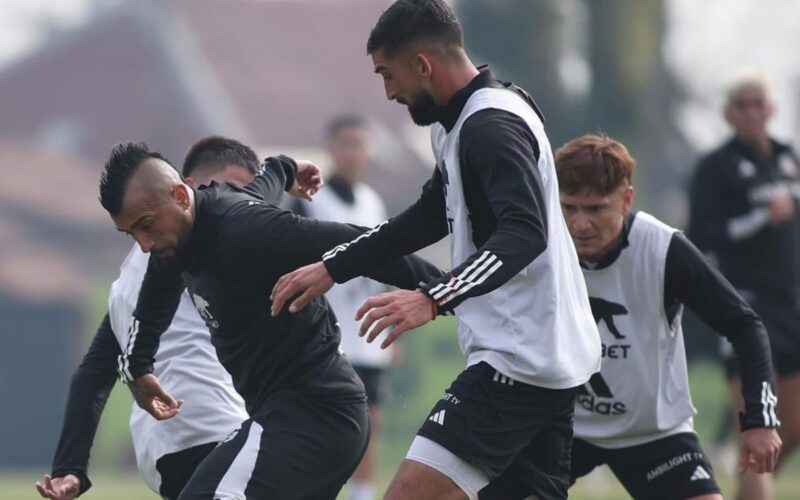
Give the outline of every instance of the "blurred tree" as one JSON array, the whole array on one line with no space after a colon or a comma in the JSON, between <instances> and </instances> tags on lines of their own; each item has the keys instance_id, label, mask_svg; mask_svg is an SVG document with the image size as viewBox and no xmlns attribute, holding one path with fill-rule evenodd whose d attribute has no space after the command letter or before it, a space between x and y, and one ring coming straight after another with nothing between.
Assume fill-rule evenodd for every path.
<instances>
[{"instance_id":1,"label":"blurred tree","mask_svg":"<svg viewBox=\"0 0 800 500\"><path fill-rule=\"evenodd\" d=\"M647 197L648 206L660 216L674 223L683 222L679 207L675 206L676 194L683 191L683 183L675 168L689 161L691 152L678 127L673 111L684 96L675 78L667 68L664 56L663 43L666 30L665 1L604 0L584 2L588 9L590 41L588 47L593 82L591 92L587 100L587 130L602 130L626 144L637 159L641 167L638 182L640 189Z\"/></svg>"},{"instance_id":2,"label":"blurred tree","mask_svg":"<svg viewBox=\"0 0 800 500\"><path fill-rule=\"evenodd\" d=\"M490 63L496 75L501 79L514 81L531 92L547 118L548 130L555 145L574 134L581 128L580 118L574 115L581 110L571 106L560 82L558 56L563 50L563 25L558 2L550 0L533 1L529 0L463 0L455 4L465 32L465 42L476 63Z\"/></svg>"}]
</instances>

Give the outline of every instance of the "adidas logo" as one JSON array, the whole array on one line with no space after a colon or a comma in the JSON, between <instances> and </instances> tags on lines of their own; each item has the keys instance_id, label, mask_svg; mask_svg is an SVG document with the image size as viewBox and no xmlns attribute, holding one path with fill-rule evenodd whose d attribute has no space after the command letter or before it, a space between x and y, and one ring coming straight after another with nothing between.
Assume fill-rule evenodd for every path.
<instances>
[{"instance_id":1,"label":"adidas logo","mask_svg":"<svg viewBox=\"0 0 800 500\"><path fill-rule=\"evenodd\" d=\"M493 382L497 382L511 386L515 385L514 384L514 380L496 371L493 377Z\"/></svg>"},{"instance_id":2,"label":"adidas logo","mask_svg":"<svg viewBox=\"0 0 800 500\"><path fill-rule=\"evenodd\" d=\"M441 410L431 415L428 420L432 421L441 425L444 425L444 421L445 415L446 410Z\"/></svg>"},{"instance_id":3,"label":"adidas logo","mask_svg":"<svg viewBox=\"0 0 800 500\"><path fill-rule=\"evenodd\" d=\"M695 470L690 479L692 481L702 480L706 480L711 479L710 475L700 464Z\"/></svg>"}]
</instances>

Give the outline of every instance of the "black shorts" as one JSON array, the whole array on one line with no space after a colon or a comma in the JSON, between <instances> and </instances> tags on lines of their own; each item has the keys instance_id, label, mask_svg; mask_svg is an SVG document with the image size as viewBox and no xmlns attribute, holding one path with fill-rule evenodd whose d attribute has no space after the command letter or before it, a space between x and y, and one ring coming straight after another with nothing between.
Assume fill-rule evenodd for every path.
<instances>
[{"instance_id":1,"label":"black shorts","mask_svg":"<svg viewBox=\"0 0 800 500\"><path fill-rule=\"evenodd\" d=\"M575 437L572 446L572 466L570 484L599 466L607 464L634 500L668 500L683 499L721 492L714 478L713 470L694 433L681 433L640 445L617 449L600 448ZM532 493L519 475L505 474L481 491L480 500L521 500L529 497Z\"/></svg>"},{"instance_id":2,"label":"black shorts","mask_svg":"<svg viewBox=\"0 0 800 500\"><path fill-rule=\"evenodd\" d=\"M385 369L380 367L359 365L353 365L354 369L363 382L369 406L380 406L386 403L388 399L388 389L386 385Z\"/></svg>"},{"instance_id":3,"label":"black shorts","mask_svg":"<svg viewBox=\"0 0 800 500\"><path fill-rule=\"evenodd\" d=\"M500 374L487 363L483 362L469 367L458 376L435 406L417 434L432 440L463 460L478 468L487 475L490 481L507 472L520 477L530 492L537 494L542 499L566 499L569 480L569 452L571 439L576 389L551 390L514 381Z\"/></svg>"},{"instance_id":4,"label":"black shorts","mask_svg":"<svg viewBox=\"0 0 800 500\"><path fill-rule=\"evenodd\" d=\"M218 444L217 442L211 442L182 450L177 452L164 455L156 461L156 468L161 478L161 484L159 490L160 495L167 500L176 500L195 470L202 461Z\"/></svg>"},{"instance_id":5,"label":"black shorts","mask_svg":"<svg viewBox=\"0 0 800 500\"><path fill-rule=\"evenodd\" d=\"M587 474L600 465L607 465L634 499L659 500L683 499L720 492L711 465L694 433L680 433L640 445L617 449L600 448L580 439L573 439L571 482Z\"/></svg>"},{"instance_id":6,"label":"black shorts","mask_svg":"<svg viewBox=\"0 0 800 500\"><path fill-rule=\"evenodd\" d=\"M246 498L298 500L333 500L359 463L366 449L369 437L369 418L365 402L345 403L322 402L306 394L285 390L269 396L246 421L207 456L197 469L180 496L180 500L210 500L216 498Z\"/></svg>"},{"instance_id":7,"label":"black shorts","mask_svg":"<svg viewBox=\"0 0 800 500\"><path fill-rule=\"evenodd\" d=\"M800 299L793 301L783 297L760 294L748 294L750 304L762 320L766 328L770 342L772 359L775 371L779 377L789 376L800 372ZM730 378L738 378L739 374L737 361L731 350L727 350L724 361L726 375Z\"/></svg>"}]
</instances>

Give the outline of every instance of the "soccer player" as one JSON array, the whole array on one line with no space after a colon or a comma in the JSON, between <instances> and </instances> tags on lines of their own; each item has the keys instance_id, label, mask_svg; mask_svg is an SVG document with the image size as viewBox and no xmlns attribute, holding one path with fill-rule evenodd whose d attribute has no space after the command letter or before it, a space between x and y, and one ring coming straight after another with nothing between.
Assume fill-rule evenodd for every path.
<instances>
[{"instance_id":1,"label":"soccer player","mask_svg":"<svg viewBox=\"0 0 800 500\"><path fill-rule=\"evenodd\" d=\"M367 122L357 115L342 115L336 117L328 124L326 133L327 151L332 163L332 175L327 180L326 189L320 192L312 203L297 199L293 209L296 213L318 219L349 223L371 227L385 220L387 216L385 206L379 195L363 181L370 159L370 135ZM376 343L370 344L363 341L358 335L359 325L354 319L355 311L369 297L386 291L386 286L366 278L355 278L347 283L332 289L325 295L340 323L342 349L365 386L370 417L371 435L366 454L348 483L349 500L373 500L375 495L374 482L379 456L380 429L382 418L382 406L388 390L384 375L396 354L393 347L383 350Z\"/></svg>"},{"instance_id":2,"label":"soccer player","mask_svg":"<svg viewBox=\"0 0 800 500\"><path fill-rule=\"evenodd\" d=\"M150 488L166 498L176 499L198 464L214 447L248 417L241 397L235 392L229 375L220 364L210 340L209 332L187 294L183 293L173 321L162 337L153 371L161 380L167 380L176 394L186 400L179 414L166 422L158 422L135 404L131 410L130 428L140 473ZM120 276L111 286L108 311L70 385L64 422L51 473L36 488L42 496L56 500L68 500L86 492L92 486L88 476L89 453L106 400L114 384L118 356L127 345L128 328L148 262L148 257L135 244L120 268ZM183 174L188 185L196 186L214 181L245 186L268 202L278 204L284 189L306 198L321 186L319 170L313 164L292 162L280 157L267 159L262 169L253 150L237 141L220 137L206 137L190 147L183 166Z\"/></svg>"},{"instance_id":3,"label":"soccer player","mask_svg":"<svg viewBox=\"0 0 800 500\"><path fill-rule=\"evenodd\" d=\"M762 322L726 280L706 262L702 254L681 233L644 212L630 212L635 192L631 183L635 162L624 145L604 135L589 134L568 142L555 153L563 212L580 257L594 315L603 341L602 369L581 389L576 410L571 473L573 482L603 464L608 465L634 499L722 500L712 469L693 430L692 418L695 413L690 396L681 322L684 304L731 342L743 372L742 395L746 403L739 420L742 430L740 466L761 474L775 469L782 441L778 438L768 338ZM525 491L515 490L513 474L507 475L480 493L483 500L526 498Z\"/></svg>"},{"instance_id":4,"label":"soccer player","mask_svg":"<svg viewBox=\"0 0 800 500\"><path fill-rule=\"evenodd\" d=\"M289 300L290 310L299 311L309 298L321 295L335 283L343 283L382 262L418 250L451 234L451 274L425 282L418 290L390 292L368 300L357 312L364 320L359 331L373 339L390 325L396 326L381 345L388 346L402 333L429 321L439 314L455 313L458 321L458 340L468 366L445 391L421 427L386 494L387 499L433 500L475 498L482 487L511 467L525 470L528 484L541 498L566 498L569 479L569 455L574 407L578 389L600 368L600 343L576 253L560 210L554 162L539 110L524 89L497 80L487 68L476 68L464 50L460 24L452 11L443 0L397 0L381 15L366 44L376 72L383 78L387 98L407 106L414 123L431 126L431 142L437 166L416 204L351 243L333 248L317 263L281 278L273 293L273 315Z\"/></svg>"},{"instance_id":5,"label":"soccer player","mask_svg":"<svg viewBox=\"0 0 800 500\"><path fill-rule=\"evenodd\" d=\"M689 236L702 251L713 255L721 271L761 317L769 335L777 382L778 414L781 424L779 431L784 443L781 464L800 443L800 212L797 201L800 196L800 160L791 147L770 137L766 128L774 110L768 86L763 76L748 72L737 78L728 88L724 116L733 131L733 137L700 160L691 189L691 214ZM772 479L770 475L741 474L739 497L743 499L772 497ZM726 366L733 409L740 412L742 403L738 395L744 374L729 355Z\"/></svg>"},{"instance_id":6,"label":"soccer player","mask_svg":"<svg viewBox=\"0 0 800 500\"><path fill-rule=\"evenodd\" d=\"M333 499L359 462L368 441L368 417L363 386L345 357L339 353L339 328L323 297L299 314L282 313L272 318L267 297L279 275L320 258L325 249L360 235L364 231L353 226L301 218L269 204L246 189L215 183L193 190L167 161L139 144L117 144L108 159L100 184L100 200L119 230L130 234L150 257L125 347L119 360L121 371L139 405L159 420L172 417L180 406L151 373L160 337L172 320L184 286L210 331L211 340L250 416L235 435L230 436L203 460L179 497L184 499L240 498ZM373 269L369 276L408 289L441 274L439 270L418 258L403 258Z\"/></svg>"}]
</instances>

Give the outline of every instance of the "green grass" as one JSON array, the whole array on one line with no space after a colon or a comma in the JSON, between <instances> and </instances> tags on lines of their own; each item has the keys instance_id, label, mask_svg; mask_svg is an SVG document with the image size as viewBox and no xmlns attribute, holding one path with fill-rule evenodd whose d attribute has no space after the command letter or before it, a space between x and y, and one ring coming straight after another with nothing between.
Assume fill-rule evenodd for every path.
<instances>
[{"instance_id":1,"label":"green grass","mask_svg":"<svg viewBox=\"0 0 800 500\"><path fill-rule=\"evenodd\" d=\"M391 380L394 396L385 411L380 489L385 488L402 459L419 425L455 375L463 369L464 363L458 351L452 319L442 318L424 328L406 335L401 340L404 351L400 362L392 371ZM118 385L109 403L101 424L92 457L91 473L95 486L82 498L102 500L143 500L157 497L148 490L135 471L127 422L131 401L126 389ZM701 362L691 365L690 378L694 400L699 413L695 423L701 441L709 452L720 412L726 403L727 393L722 374L717 364L709 362ZM0 500L19 500L39 498L32 485L47 468L43 464L42 471L0 471ZM608 474L582 480L570 491L570 498L581 500L612 500L629 498L613 477ZM777 482L776 500L800 499L800 453L787 464ZM731 498L734 486L733 479L715 462L716 472L726 498Z\"/></svg>"}]
</instances>

